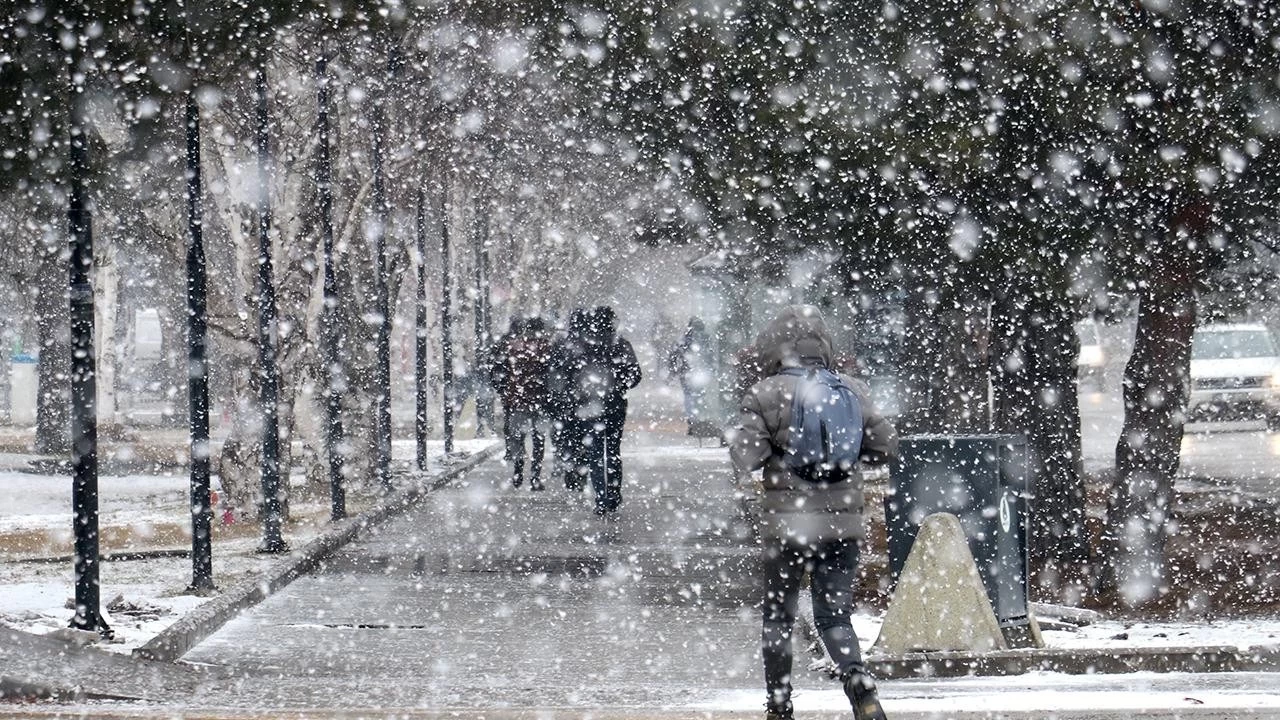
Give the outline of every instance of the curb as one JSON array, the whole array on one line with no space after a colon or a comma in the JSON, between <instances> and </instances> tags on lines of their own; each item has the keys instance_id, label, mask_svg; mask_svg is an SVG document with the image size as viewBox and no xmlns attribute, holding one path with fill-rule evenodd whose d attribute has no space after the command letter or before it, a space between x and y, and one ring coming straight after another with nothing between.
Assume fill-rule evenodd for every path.
<instances>
[{"instance_id":1,"label":"curb","mask_svg":"<svg viewBox=\"0 0 1280 720\"><path fill-rule=\"evenodd\" d=\"M169 548L158 548L158 549L112 552L102 553L99 558L101 563L143 560L165 558L181 558L190 557L191 549ZM62 555L58 556L32 556L3 558L8 563L38 565L43 564L54 565L69 564L75 561L75 555Z\"/></svg>"},{"instance_id":2,"label":"curb","mask_svg":"<svg viewBox=\"0 0 1280 720\"><path fill-rule=\"evenodd\" d=\"M494 444L467 457L434 477L430 476L384 500L360 515L342 520L295 552L277 562L259 577L244 581L187 614L133 652L135 658L157 661L174 662L242 611L261 602L299 577L315 568L319 563L356 538L362 531L371 528L404 511L425 494L435 490L493 457L500 450L500 444Z\"/></svg>"},{"instance_id":3,"label":"curb","mask_svg":"<svg viewBox=\"0 0 1280 720\"><path fill-rule=\"evenodd\" d=\"M870 658L865 662L872 674L881 679L946 678L969 676L1007 676L1042 671L1070 674L1120 674L1136 672L1168 673L1173 672L1204 673L1274 670L1280 666L1280 644L1247 647L1224 646L1124 648L1042 649L1008 650L978 654L963 652L909 653L899 656Z\"/></svg>"}]
</instances>

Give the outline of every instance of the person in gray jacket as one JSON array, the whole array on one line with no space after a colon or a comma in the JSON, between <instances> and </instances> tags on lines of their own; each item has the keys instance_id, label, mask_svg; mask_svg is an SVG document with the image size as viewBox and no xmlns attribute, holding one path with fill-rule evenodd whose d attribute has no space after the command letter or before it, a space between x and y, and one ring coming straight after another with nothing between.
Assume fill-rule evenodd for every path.
<instances>
[{"instance_id":1,"label":"person in gray jacket","mask_svg":"<svg viewBox=\"0 0 1280 720\"><path fill-rule=\"evenodd\" d=\"M759 532L762 547L763 599L762 648L767 694L767 720L791 719L791 639L800 587L807 570L810 578L815 625L837 668L857 720L884 720L874 683L863 666L858 640L852 629L853 592L860 545L865 536L861 475L858 466L826 483L800 478L786 462L794 395L800 378L782 371L792 368L833 368L834 356L831 336L817 307L808 305L788 306L760 333L755 342L763 377L742 396L738 424L731 434L730 453L739 479L763 470L759 483L760 507ZM897 432L872 404L865 383L840 375L858 399L863 423L859 465L888 463L897 455Z\"/></svg>"}]
</instances>

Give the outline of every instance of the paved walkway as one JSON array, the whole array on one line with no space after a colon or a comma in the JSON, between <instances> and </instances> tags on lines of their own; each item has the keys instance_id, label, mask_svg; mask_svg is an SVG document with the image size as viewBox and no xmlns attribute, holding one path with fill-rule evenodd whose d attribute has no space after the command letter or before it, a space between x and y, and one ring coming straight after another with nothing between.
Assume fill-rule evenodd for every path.
<instances>
[{"instance_id":1,"label":"paved walkway","mask_svg":"<svg viewBox=\"0 0 1280 720\"><path fill-rule=\"evenodd\" d=\"M725 451L676 436L636 436L626 452L624 502L616 521L594 518L589 494L572 493L553 481L543 493L509 487L502 464L491 462L344 549L324 566L224 627L184 657L187 661L225 666L241 679L206 699L216 705L292 708L587 707L688 707L758 685L757 624L751 568L755 553L730 486Z\"/></svg>"}]
</instances>

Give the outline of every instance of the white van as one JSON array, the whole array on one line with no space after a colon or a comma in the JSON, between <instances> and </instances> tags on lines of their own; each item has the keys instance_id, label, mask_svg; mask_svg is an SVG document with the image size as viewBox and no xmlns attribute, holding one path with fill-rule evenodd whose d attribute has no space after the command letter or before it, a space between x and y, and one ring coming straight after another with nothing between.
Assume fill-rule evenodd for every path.
<instances>
[{"instance_id":1,"label":"white van","mask_svg":"<svg viewBox=\"0 0 1280 720\"><path fill-rule=\"evenodd\" d=\"M1266 327L1260 324L1210 324L1196 329L1193 339L1190 375L1191 385L1188 407L1189 415L1195 419L1231 419L1264 417L1270 429L1280 429L1280 359L1274 341Z\"/></svg>"}]
</instances>

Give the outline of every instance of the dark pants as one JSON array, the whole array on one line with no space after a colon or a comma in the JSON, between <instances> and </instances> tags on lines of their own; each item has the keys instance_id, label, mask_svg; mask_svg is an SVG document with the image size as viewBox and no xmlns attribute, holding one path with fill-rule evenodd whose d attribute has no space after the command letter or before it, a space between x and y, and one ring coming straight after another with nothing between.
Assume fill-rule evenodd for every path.
<instances>
[{"instance_id":1,"label":"dark pants","mask_svg":"<svg viewBox=\"0 0 1280 720\"><path fill-rule=\"evenodd\" d=\"M581 442L579 477L585 475L589 477L595 493L596 512L603 514L616 511L621 502L622 478L622 462L620 448L623 431L623 422L602 421L587 426Z\"/></svg>"},{"instance_id":2,"label":"dark pants","mask_svg":"<svg viewBox=\"0 0 1280 720\"><path fill-rule=\"evenodd\" d=\"M853 588L859 553L857 540L837 541L810 546L795 546L767 540L763 550L764 592L762 634L762 652L769 707L779 709L790 708L792 660L792 635L799 591L805 572L809 571L814 619L821 639L843 678L863 668L858 640L852 628L850 618L853 608Z\"/></svg>"},{"instance_id":3,"label":"dark pants","mask_svg":"<svg viewBox=\"0 0 1280 720\"><path fill-rule=\"evenodd\" d=\"M544 452L545 441L542 427L544 422L542 413L536 410L508 409L505 416L504 429L506 457L512 470L513 478L519 479L523 477L526 437L532 435L532 454L530 462L531 485L539 485Z\"/></svg>"},{"instance_id":4,"label":"dark pants","mask_svg":"<svg viewBox=\"0 0 1280 720\"><path fill-rule=\"evenodd\" d=\"M582 455L581 445L583 433L581 423L575 418L562 416L554 421L552 427L552 438L555 448L555 457L559 465L559 471L563 473L566 488L581 490L584 482L583 475L578 474Z\"/></svg>"}]
</instances>

